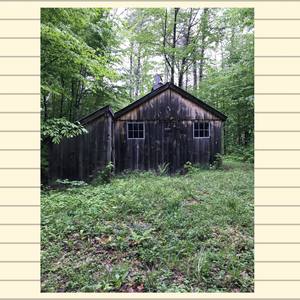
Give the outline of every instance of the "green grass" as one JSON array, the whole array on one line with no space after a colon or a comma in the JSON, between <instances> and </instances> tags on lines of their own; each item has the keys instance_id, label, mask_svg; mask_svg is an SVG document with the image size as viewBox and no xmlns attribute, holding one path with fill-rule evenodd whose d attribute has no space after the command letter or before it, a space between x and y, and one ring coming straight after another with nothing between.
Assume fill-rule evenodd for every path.
<instances>
[{"instance_id":1,"label":"green grass","mask_svg":"<svg viewBox=\"0 0 300 300\"><path fill-rule=\"evenodd\" d=\"M166 176L158 176L152 173L132 173L114 178L110 184L42 192L42 292L253 292L254 285L253 280L254 267L253 256L253 166L236 162L226 162L223 170L204 170L192 168L191 172L186 175Z\"/></svg>"}]
</instances>

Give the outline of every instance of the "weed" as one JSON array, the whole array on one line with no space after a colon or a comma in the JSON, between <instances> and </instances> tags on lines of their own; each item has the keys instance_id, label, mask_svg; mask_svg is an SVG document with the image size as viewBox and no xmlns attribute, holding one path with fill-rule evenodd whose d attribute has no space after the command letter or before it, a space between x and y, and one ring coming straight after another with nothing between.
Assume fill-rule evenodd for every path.
<instances>
[{"instance_id":1,"label":"weed","mask_svg":"<svg viewBox=\"0 0 300 300\"><path fill-rule=\"evenodd\" d=\"M42 292L230 292L253 292L253 164L224 159L223 168L218 170L200 169L192 165L187 176L159 176L152 172L132 172L112 177L109 184L97 184L59 190L43 190L41 199L42 211L41 227L42 239L41 266Z\"/></svg>"},{"instance_id":2,"label":"weed","mask_svg":"<svg viewBox=\"0 0 300 300\"><path fill-rule=\"evenodd\" d=\"M165 163L158 166L157 174L160 176L166 175L169 171L169 163Z\"/></svg>"}]
</instances>

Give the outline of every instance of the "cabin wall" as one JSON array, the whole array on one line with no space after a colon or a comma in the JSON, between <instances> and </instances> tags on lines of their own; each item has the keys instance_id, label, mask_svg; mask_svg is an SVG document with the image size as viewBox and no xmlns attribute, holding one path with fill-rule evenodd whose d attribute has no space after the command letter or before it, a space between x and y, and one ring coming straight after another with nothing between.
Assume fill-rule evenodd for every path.
<instances>
[{"instance_id":1,"label":"cabin wall","mask_svg":"<svg viewBox=\"0 0 300 300\"><path fill-rule=\"evenodd\" d=\"M222 152L222 121L207 111L173 91L167 90L148 101L142 105L132 110L115 120L115 128L114 132L115 144L115 164L118 171L129 169L139 169L144 170L157 169L160 164L169 163L169 168L171 172L181 169L188 160L194 164L208 164L212 162L216 154ZM127 121L143 121L145 125L145 139L127 139ZM210 121L210 138L193 138L193 122L199 120Z\"/></svg>"},{"instance_id":2,"label":"cabin wall","mask_svg":"<svg viewBox=\"0 0 300 300\"><path fill-rule=\"evenodd\" d=\"M111 114L104 114L104 115L95 120L94 120L84 126L88 131L88 133L69 139L64 139L59 145L51 145L49 153L49 167L50 181L57 179L86 180L85 181L90 180L95 173L103 168L107 163L113 159L112 154L112 127L113 123Z\"/></svg>"}]
</instances>

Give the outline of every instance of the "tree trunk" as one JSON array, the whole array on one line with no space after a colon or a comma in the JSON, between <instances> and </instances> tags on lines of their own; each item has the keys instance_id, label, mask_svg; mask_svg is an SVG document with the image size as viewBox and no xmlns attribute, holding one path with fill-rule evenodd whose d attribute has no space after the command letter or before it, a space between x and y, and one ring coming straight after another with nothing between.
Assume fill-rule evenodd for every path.
<instances>
[{"instance_id":1,"label":"tree trunk","mask_svg":"<svg viewBox=\"0 0 300 300\"><path fill-rule=\"evenodd\" d=\"M163 27L163 51L165 66L165 81L168 81L169 75L169 73L171 66L169 59L166 52L167 36L167 25L168 15L168 11L169 10L165 9L165 15Z\"/></svg>"},{"instance_id":2,"label":"tree trunk","mask_svg":"<svg viewBox=\"0 0 300 300\"><path fill-rule=\"evenodd\" d=\"M135 98L137 98L138 97L140 92L141 74L141 60L140 45L138 45L137 54L137 63L135 71L136 86L135 87Z\"/></svg>"},{"instance_id":3,"label":"tree trunk","mask_svg":"<svg viewBox=\"0 0 300 300\"><path fill-rule=\"evenodd\" d=\"M64 91L65 83L64 85L64 80L61 76L61 82L63 91L62 91L60 103L60 118L63 117L63 106L65 97L64 96Z\"/></svg>"},{"instance_id":4,"label":"tree trunk","mask_svg":"<svg viewBox=\"0 0 300 300\"><path fill-rule=\"evenodd\" d=\"M203 75L204 63L204 47L202 47L200 53L201 53L201 57L199 65L199 83L201 83L203 79Z\"/></svg>"},{"instance_id":5,"label":"tree trunk","mask_svg":"<svg viewBox=\"0 0 300 300\"><path fill-rule=\"evenodd\" d=\"M186 72L185 88L186 92L188 88L188 84L189 76L188 69Z\"/></svg>"},{"instance_id":6,"label":"tree trunk","mask_svg":"<svg viewBox=\"0 0 300 300\"><path fill-rule=\"evenodd\" d=\"M43 97L44 114L44 119L47 120L48 118L48 102L51 94L50 93L46 96L45 94Z\"/></svg>"},{"instance_id":7,"label":"tree trunk","mask_svg":"<svg viewBox=\"0 0 300 300\"><path fill-rule=\"evenodd\" d=\"M178 79L178 86L181 87L183 86L183 81L184 75L188 70L188 65L187 67L188 59L188 55L186 55L182 58L181 63ZM191 32L193 24L193 9L191 9L190 12L187 29L184 36L184 48L187 48L190 44L190 40Z\"/></svg>"},{"instance_id":8,"label":"tree trunk","mask_svg":"<svg viewBox=\"0 0 300 300\"><path fill-rule=\"evenodd\" d=\"M129 87L130 98L133 98L134 85L133 78L133 49L132 51L133 47L133 43L131 40L130 47L130 69L129 73L130 78L129 82L130 88Z\"/></svg>"},{"instance_id":9,"label":"tree trunk","mask_svg":"<svg viewBox=\"0 0 300 300\"><path fill-rule=\"evenodd\" d=\"M179 10L179 8L174 8L174 13L173 30L173 38L172 45L173 51L171 57L171 75L170 73L171 78L170 79L171 83L174 83L175 73L175 53L176 45L177 27L177 18Z\"/></svg>"},{"instance_id":10,"label":"tree trunk","mask_svg":"<svg viewBox=\"0 0 300 300\"><path fill-rule=\"evenodd\" d=\"M197 89L198 82L197 73L197 64L196 60L194 60L193 65L193 88L196 89Z\"/></svg>"},{"instance_id":11,"label":"tree trunk","mask_svg":"<svg viewBox=\"0 0 300 300\"><path fill-rule=\"evenodd\" d=\"M208 16L209 10L208 8L204 8L203 14L201 18L201 28L202 26L201 33L201 47L200 54L199 73L199 85L203 79L204 65L205 47L206 49L205 40L208 34Z\"/></svg>"}]
</instances>

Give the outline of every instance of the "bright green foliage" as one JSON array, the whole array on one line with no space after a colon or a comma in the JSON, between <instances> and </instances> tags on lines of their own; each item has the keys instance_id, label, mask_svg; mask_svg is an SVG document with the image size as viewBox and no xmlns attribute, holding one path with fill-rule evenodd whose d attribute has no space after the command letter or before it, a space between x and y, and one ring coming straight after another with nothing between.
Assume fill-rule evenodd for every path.
<instances>
[{"instance_id":1,"label":"bright green foliage","mask_svg":"<svg viewBox=\"0 0 300 300\"><path fill-rule=\"evenodd\" d=\"M232 9L227 11L222 21L226 29L221 41L223 45L222 63L221 68L216 68L212 66L207 66L206 78L201 83L198 89L192 92L218 109L228 116L225 126L225 149L226 153L231 153L240 154L247 149L253 149L254 125L254 58L253 9Z\"/></svg>"},{"instance_id":2,"label":"bright green foliage","mask_svg":"<svg viewBox=\"0 0 300 300\"><path fill-rule=\"evenodd\" d=\"M110 184L72 188L61 191L51 191L43 192L41 201L42 207L42 292L230 292L253 292L253 165L225 160L221 170L203 170L195 168L184 176L158 176L150 172L144 173L131 173L114 178Z\"/></svg>"},{"instance_id":3,"label":"bright green foliage","mask_svg":"<svg viewBox=\"0 0 300 300\"><path fill-rule=\"evenodd\" d=\"M124 9L89 8L83 9L61 8L46 8L41 10L41 91L42 121L57 118L64 118L73 123L81 117L105 105L111 105L114 110L118 110L140 97L150 92L153 84L153 74L161 73L164 82L171 81L215 107L228 116L225 127L225 152L239 157L244 160L252 160L254 117L254 10L247 8L220 9L214 8L158 8Z\"/></svg>"},{"instance_id":4,"label":"bright green foliage","mask_svg":"<svg viewBox=\"0 0 300 300\"><path fill-rule=\"evenodd\" d=\"M112 26L109 9L42 9L41 22L41 45L42 97L43 119L65 116L70 121L74 121L95 109L110 103L114 107L120 107L116 97L122 91L114 89L114 81L118 80L117 74L112 67L116 61L112 51L116 43Z\"/></svg>"},{"instance_id":5,"label":"bright green foliage","mask_svg":"<svg viewBox=\"0 0 300 300\"><path fill-rule=\"evenodd\" d=\"M72 138L77 136L88 132L79 122L73 123L72 123L68 121L64 118L56 118L54 119L50 119L42 123L41 129L42 135L41 134L43 142L44 141L50 141L55 144L56 144L60 143L63 138Z\"/></svg>"}]
</instances>

